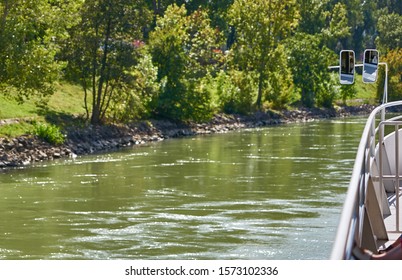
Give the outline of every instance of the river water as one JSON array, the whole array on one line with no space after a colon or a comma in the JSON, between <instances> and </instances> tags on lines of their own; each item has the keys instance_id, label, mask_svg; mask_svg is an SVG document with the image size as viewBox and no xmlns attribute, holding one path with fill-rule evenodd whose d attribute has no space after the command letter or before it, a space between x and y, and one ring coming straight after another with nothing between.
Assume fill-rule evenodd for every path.
<instances>
[{"instance_id":1,"label":"river water","mask_svg":"<svg viewBox=\"0 0 402 280\"><path fill-rule=\"evenodd\" d=\"M73 160L49 162L23 169L2 171L0 177L0 259L230 259L272 259L279 260L328 259L364 123L364 118L347 118L239 131L222 134L170 140L107 154L80 157Z\"/></svg>"}]
</instances>

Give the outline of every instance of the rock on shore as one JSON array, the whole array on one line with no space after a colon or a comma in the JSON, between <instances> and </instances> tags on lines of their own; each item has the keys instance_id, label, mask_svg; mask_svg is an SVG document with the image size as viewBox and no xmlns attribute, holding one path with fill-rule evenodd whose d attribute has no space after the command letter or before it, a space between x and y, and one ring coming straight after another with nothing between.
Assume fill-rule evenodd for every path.
<instances>
[{"instance_id":1,"label":"rock on shore","mask_svg":"<svg viewBox=\"0 0 402 280\"><path fill-rule=\"evenodd\" d=\"M46 160L50 160L60 158L72 157L74 155L70 149L66 146L53 146L41 140L36 137L30 135L26 135L11 139L0 138L0 168L9 167L14 167L27 165L32 163Z\"/></svg>"},{"instance_id":2,"label":"rock on shore","mask_svg":"<svg viewBox=\"0 0 402 280\"><path fill-rule=\"evenodd\" d=\"M259 112L249 116L243 116L219 114L207 123L177 123L165 120L157 120L138 122L127 125L90 126L83 128L72 128L67 130L67 139L64 145L57 146L51 145L35 136L25 135L12 139L0 138L0 168L24 166L37 162L62 158L66 158L118 149L124 147L139 145L171 138L184 137L202 134L221 133L246 128L260 127L291 122L303 122L317 119L339 117L362 114L368 114L375 106L363 105L358 107L342 107L338 109L310 109L302 108L295 110L276 113L271 112L265 113Z\"/></svg>"}]
</instances>

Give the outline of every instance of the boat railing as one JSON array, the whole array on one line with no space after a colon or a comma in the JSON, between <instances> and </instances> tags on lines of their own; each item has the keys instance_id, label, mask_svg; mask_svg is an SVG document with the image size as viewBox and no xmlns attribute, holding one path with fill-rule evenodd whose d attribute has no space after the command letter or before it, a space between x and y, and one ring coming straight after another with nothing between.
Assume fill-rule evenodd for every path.
<instances>
[{"instance_id":1,"label":"boat railing","mask_svg":"<svg viewBox=\"0 0 402 280\"><path fill-rule=\"evenodd\" d=\"M387 239L389 230L385 228L383 216L390 215L388 204L387 190L383 187L390 184L395 186L396 227L390 231L397 233L401 233L399 222L399 189L402 182L402 174L399 173L399 165L402 165L399 161L402 156L402 148L399 147L399 137L402 137L399 131L402 126L402 117L391 117L387 118L387 111L391 108L398 106L402 106L402 100L381 105L374 109L368 118L364 128L360 143L358 148L350 182L331 254L331 259L352 259L352 251L355 245L369 248L377 245L377 239ZM395 137L395 154L391 156L387 156L383 143L388 137ZM395 160L395 174L389 171L389 165L385 163L392 158ZM366 206L370 204L370 208Z\"/></svg>"},{"instance_id":2,"label":"boat railing","mask_svg":"<svg viewBox=\"0 0 402 280\"><path fill-rule=\"evenodd\" d=\"M384 186L386 190L392 193L394 190L395 194L391 197L394 197L395 213L394 217L395 219L394 224L394 228L388 228L388 233L401 233L400 222L400 213L399 211L400 207L400 203L399 199L400 195L400 188L402 181L402 176L400 168L402 163L400 162L401 154L402 150L399 144L401 135L400 134L400 127L402 127L402 116L398 116L387 120L381 121L380 126L380 131L386 131L387 125L392 129L392 134L389 133L390 137L394 137L392 143L395 143L392 150L393 154L390 159L386 154L386 151L383 149L378 149L379 159L379 165L382 167L379 169L380 173L378 177L380 186ZM387 170L387 173L385 166L387 161L394 166L394 170ZM379 143L385 143L384 133L380 133ZM390 189L386 189L386 185L391 185ZM382 212L383 215L390 214L383 211Z\"/></svg>"}]
</instances>

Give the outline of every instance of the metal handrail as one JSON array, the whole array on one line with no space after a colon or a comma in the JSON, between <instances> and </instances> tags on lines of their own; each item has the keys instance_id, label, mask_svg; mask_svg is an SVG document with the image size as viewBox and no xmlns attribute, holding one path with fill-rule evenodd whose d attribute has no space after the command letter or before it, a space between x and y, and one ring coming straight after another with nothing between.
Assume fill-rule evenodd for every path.
<instances>
[{"instance_id":1,"label":"metal handrail","mask_svg":"<svg viewBox=\"0 0 402 280\"><path fill-rule=\"evenodd\" d=\"M368 118L362 134L361 140L358 148L350 182L340 219L338 228L330 258L333 259L349 259L351 256L356 236L360 236L363 226L363 219L361 218L364 214L364 205L366 194L366 188L370 175L370 166L375 157L375 146L380 147L378 144L384 136L384 130L382 126L385 122L385 113L387 108L398 106L402 105L402 101L396 101L387 103L379 106L374 109ZM382 166L380 166L380 181L387 178L382 178ZM380 116L378 124L376 124L378 115ZM399 189L399 183L397 189Z\"/></svg>"},{"instance_id":2,"label":"metal handrail","mask_svg":"<svg viewBox=\"0 0 402 280\"><path fill-rule=\"evenodd\" d=\"M389 232L401 233L399 222L399 194L400 182L402 179L399 173L400 167L399 169L400 164L399 155L399 127L402 126L402 120L398 121L402 116L398 116L390 119L389 120L385 120L380 123L380 126L384 127L387 125L394 126L395 148L395 175L384 175L381 167L380 180L380 185L385 180L395 181L395 195L396 199L395 201L396 207L395 205L396 210L395 221L396 221L395 225L395 230ZM382 134L379 142L383 144L384 138ZM383 166L381 160L379 165ZM380 154L382 153L382 149L380 149Z\"/></svg>"}]
</instances>

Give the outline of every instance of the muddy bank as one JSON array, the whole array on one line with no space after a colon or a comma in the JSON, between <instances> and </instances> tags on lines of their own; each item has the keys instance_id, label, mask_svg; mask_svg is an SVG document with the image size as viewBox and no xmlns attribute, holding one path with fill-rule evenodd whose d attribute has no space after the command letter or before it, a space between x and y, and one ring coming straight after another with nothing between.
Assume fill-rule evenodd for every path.
<instances>
[{"instance_id":1,"label":"muddy bank","mask_svg":"<svg viewBox=\"0 0 402 280\"><path fill-rule=\"evenodd\" d=\"M363 105L356 107L343 107L336 109L309 109L305 108L277 113L272 112L264 113L259 112L249 116L229 115L221 114L217 115L210 121L206 123L177 123L164 120L153 120L134 123L126 125L90 126L83 128L71 128L66 131L67 139L64 145L54 146L32 135L25 135L12 139L0 138L0 168L25 166L37 162L62 158L71 158L81 155L96 153L120 149L121 148L153 142L171 138L185 137L203 134L220 133L246 128L254 128L293 122L305 122L317 119L341 117L368 114L375 107L370 105Z\"/></svg>"}]
</instances>

